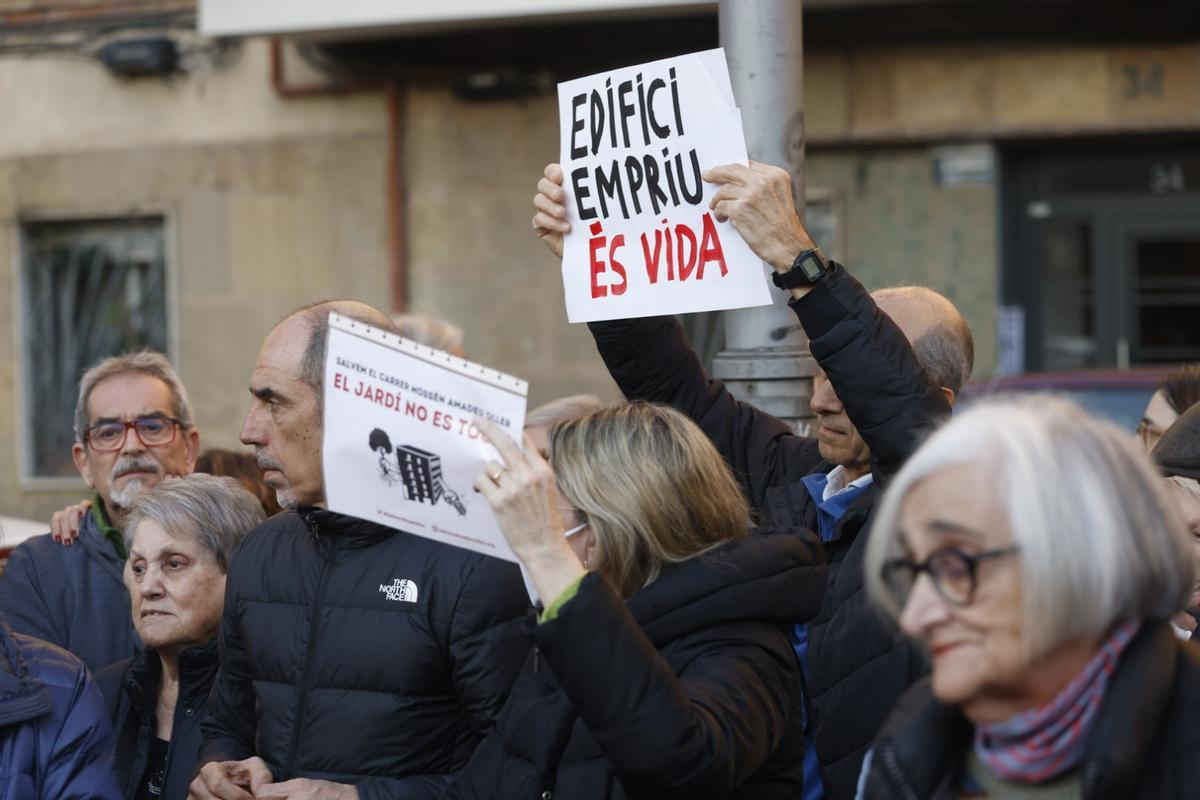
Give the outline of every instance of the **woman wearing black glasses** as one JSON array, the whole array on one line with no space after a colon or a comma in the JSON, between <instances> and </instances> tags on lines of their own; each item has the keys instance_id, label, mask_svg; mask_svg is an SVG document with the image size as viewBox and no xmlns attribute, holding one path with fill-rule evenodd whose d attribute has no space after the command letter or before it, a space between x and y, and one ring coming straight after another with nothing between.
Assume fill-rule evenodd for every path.
<instances>
[{"instance_id":1,"label":"woman wearing black glasses","mask_svg":"<svg viewBox=\"0 0 1200 800\"><path fill-rule=\"evenodd\" d=\"M1162 482L1127 434L1059 399L1031 397L977 406L932 436L892 482L871 535L867 558L870 592L907 635L924 643L932 662L932 675L900 700L864 766L859 795L868 798L1192 798L1200 788L1200 652L1175 638L1167 621L1191 594L1193 570L1189 536Z\"/></svg>"}]
</instances>

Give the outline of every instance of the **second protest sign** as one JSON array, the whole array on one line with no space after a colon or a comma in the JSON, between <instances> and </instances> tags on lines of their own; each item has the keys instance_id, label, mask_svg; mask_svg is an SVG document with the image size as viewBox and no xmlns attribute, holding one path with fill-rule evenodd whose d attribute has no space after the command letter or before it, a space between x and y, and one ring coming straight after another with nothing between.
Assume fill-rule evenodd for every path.
<instances>
[{"instance_id":1,"label":"second protest sign","mask_svg":"<svg viewBox=\"0 0 1200 800\"><path fill-rule=\"evenodd\" d=\"M327 505L332 510L506 560L516 561L487 502L471 489L489 460L500 457L472 422L477 416L491 420L517 441L521 441L527 391L527 382L407 340L350 319L331 313L325 366L323 455Z\"/></svg>"}]
</instances>

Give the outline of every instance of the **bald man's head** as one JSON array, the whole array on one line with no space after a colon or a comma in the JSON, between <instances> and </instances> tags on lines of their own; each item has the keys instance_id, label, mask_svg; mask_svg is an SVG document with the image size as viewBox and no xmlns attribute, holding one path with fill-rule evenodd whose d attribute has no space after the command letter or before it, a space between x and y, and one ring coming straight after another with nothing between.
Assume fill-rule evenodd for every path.
<instances>
[{"instance_id":1,"label":"bald man's head","mask_svg":"<svg viewBox=\"0 0 1200 800\"><path fill-rule=\"evenodd\" d=\"M329 312L336 312L369 325L392 330L388 316L368 305L352 301L328 301L302 308L285 318L269 333L261 347L251 380L250 391L254 399L244 421L240 437L243 443L254 446L257 460L266 482L274 488L280 506L289 509L323 505L322 433L323 379Z\"/></svg>"},{"instance_id":2,"label":"bald man's head","mask_svg":"<svg viewBox=\"0 0 1200 800\"><path fill-rule=\"evenodd\" d=\"M365 303L351 300L330 300L309 305L292 313L279 324L277 329L298 322L307 332L307 344L301 361L299 378L321 397L323 388L326 348L328 337L328 315L332 312L389 332L396 332L392 319L385 313Z\"/></svg>"},{"instance_id":3,"label":"bald man's head","mask_svg":"<svg viewBox=\"0 0 1200 800\"><path fill-rule=\"evenodd\" d=\"M972 372L974 353L973 336L965 320L951 301L939 293L924 287L896 287L876 291L871 295L877 304L899 327L911 344L918 361L936 384L957 394Z\"/></svg>"}]
</instances>

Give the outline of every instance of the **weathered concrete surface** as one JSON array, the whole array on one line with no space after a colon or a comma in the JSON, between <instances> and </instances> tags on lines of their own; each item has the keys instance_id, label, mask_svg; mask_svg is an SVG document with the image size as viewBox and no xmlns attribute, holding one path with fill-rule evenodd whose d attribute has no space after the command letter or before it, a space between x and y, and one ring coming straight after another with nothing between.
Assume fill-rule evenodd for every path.
<instances>
[{"instance_id":1,"label":"weathered concrete surface","mask_svg":"<svg viewBox=\"0 0 1200 800\"><path fill-rule=\"evenodd\" d=\"M390 294L387 182L390 114L382 93L284 100L271 89L266 42L250 39L232 69L205 75L121 82L92 61L51 57L0 59L0 301L16 312L18 232L21 218L163 212L167 215L176 357L195 401L206 445L234 446L246 401L245 387L258 343L276 318L302 303L331 296L350 296L385 305ZM1153 47L1001 46L867 49L833 52L810 47L806 61L809 191L829 199L836 215L837 245L848 264L871 287L918 281L943 291L963 309L976 334L979 375L993 368L998 241L995 185L937 186L932 174L930 143L1130 131L1200 130L1200 43ZM404 160L406 175L408 293L415 307L445 314L465 328L469 356L530 379L532 404L581 390L616 396L584 327L566 325L558 266L530 233L531 197L543 164L557 158L557 112L554 97L467 104L439 81L405 89ZM16 385L23 367L16 321L0 327L0 513L42 518L81 491L22 486L18 473ZM3 11L23 7L21 2L0 0Z\"/></svg>"}]
</instances>

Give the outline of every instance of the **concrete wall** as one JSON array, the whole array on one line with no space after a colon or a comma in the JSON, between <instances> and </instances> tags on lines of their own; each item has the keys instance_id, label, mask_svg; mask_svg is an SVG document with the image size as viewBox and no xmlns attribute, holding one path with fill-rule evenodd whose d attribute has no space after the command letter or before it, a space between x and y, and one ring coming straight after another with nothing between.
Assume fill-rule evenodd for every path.
<instances>
[{"instance_id":1,"label":"concrete wall","mask_svg":"<svg viewBox=\"0 0 1200 800\"><path fill-rule=\"evenodd\" d=\"M808 155L806 176L809 193L831 197L839 229L838 242L833 246L850 270L870 289L905 284L931 286L951 299L965 316L975 336L977 377L991 374L996 363L995 318L999 282L995 183L989 182L943 187L935 182L929 147L891 147L868 150L811 150Z\"/></svg>"},{"instance_id":2,"label":"concrete wall","mask_svg":"<svg viewBox=\"0 0 1200 800\"><path fill-rule=\"evenodd\" d=\"M22 217L166 212L170 226L177 361L194 397L205 445L233 446L246 404L245 385L260 339L277 317L299 304L329 296L351 296L386 306L391 294L388 205L389 105L383 93L284 99L271 88L267 43L249 39L231 68L210 74L134 81L117 81L94 61L49 57L0 59L0 282L0 302L13 309L17 276L17 235ZM831 201L839 234L832 247L870 287L920 282L946 292L963 310L976 333L979 376L993 369L997 265L996 186L990 181L950 187L935 181L930 146L940 142L1146 130L1200 129L1200 45L1141 48L993 46L809 53L806 72L810 191ZM466 103L440 82L407 85L401 93L408 296L415 308L439 312L463 325L470 357L531 379L531 404L581 390L616 396L584 327L566 324L558 266L530 232L531 196L544 163L557 158L557 112L554 97L483 103ZM78 482L61 488L23 485L18 474L17 382L22 368L16 327L0 325L0 513L40 518L81 493Z\"/></svg>"},{"instance_id":3,"label":"concrete wall","mask_svg":"<svg viewBox=\"0 0 1200 800\"><path fill-rule=\"evenodd\" d=\"M280 316L300 304L336 295L376 302L389 296L387 205L388 116L382 94L283 101L275 95L268 80L266 43L250 42L231 71L200 77L124 82L112 78L95 62L49 58L0 60L0 107L14 124L0 125L0 302L12 309L19 272L17 238L22 217L120 216L143 210L165 212L168 223L168 269L175 285L167 300L177 333L174 358L193 399L204 446L234 447L247 402L246 386L261 338ZM56 486L22 484L18 471L18 383L21 373L21 345L15 325L0 326L0 513L46 520L51 510L80 496L82 483L60 480Z\"/></svg>"},{"instance_id":4,"label":"concrete wall","mask_svg":"<svg viewBox=\"0 0 1200 800\"><path fill-rule=\"evenodd\" d=\"M553 97L498 103L465 103L446 88L419 86L407 90L406 160L408 171L409 253L409 285L414 304L442 312L463 326L468 357L530 379L531 406L568 394L591 392L613 400L617 395L585 326L567 324L559 264L536 238L531 227L533 194L546 162L558 160L557 103Z\"/></svg>"},{"instance_id":5,"label":"concrete wall","mask_svg":"<svg viewBox=\"0 0 1200 800\"><path fill-rule=\"evenodd\" d=\"M806 113L810 143L867 143L905 139L959 139L1200 129L1200 44L1192 42L1168 45L1118 46L976 44L967 46L868 48L850 52L806 52Z\"/></svg>"}]
</instances>

